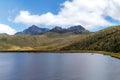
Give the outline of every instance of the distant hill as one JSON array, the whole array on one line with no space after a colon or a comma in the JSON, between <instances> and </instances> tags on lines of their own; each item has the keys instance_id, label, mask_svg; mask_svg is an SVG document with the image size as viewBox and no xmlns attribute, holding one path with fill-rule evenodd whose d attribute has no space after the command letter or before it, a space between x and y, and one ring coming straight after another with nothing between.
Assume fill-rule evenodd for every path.
<instances>
[{"instance_id":1,"label":"distant hill","mask_svg":"<svg viewBox=\"0 0 120 80\"><path fill-rule=\"evenodd\" d=\"M1 33L0 38L0 51L10 51L8 50L15 51L24 51L29 50L27 51L31 50L29 51L33 50L34 52L35 50L39 51L43 51L46 50L44 51L53 50L58 50L63 47L71 44L75 42L77 42L85 38L88 35L77 35L73 34L75 35L72 34L68 35L70 34L62 35L58 33L50 32L48 33L47 33L39 35L4 35L4 34L2 35Z\"/></svg>"},{"instance_id":2,"label":"distant hill","mask_svg":"<svg viewBox=\"0 0 120 80\"><path fill-rule=\"evenodd\" d=\"M116 52L120 52L120 26L117 26L108 28L105 29L95 33L84 39L83 40L76 43L74 43L68 46L61 49L62 50L87 50L102 51Z\"/></svg>"},{"instance_id":3,"label":"distant hill","mask_svg":"<svg viewBox=\"0 0 120 80\"><path fill-rule=\"evenodd\" d=\"M24 30L24 31L16 33L16 35L20 34L18 35L23 34L36 35L44 33L50 30L46 28L40 28L35 25L33 25L27 29Z\"/></svg>"},{"instance_id":4,"label":"distant hill","mask_svg":"<svg viewBox=\"0 0 120 80\"><path fill-rule=\"evenodd\" d=\"M21 32L17 32L16 35L24 35L22 34L33 35L44 34L53 32L56 33L62 34L66 33L79 34L86 34L90 33L90 32L80 25L72 26L68 28L65 28L67 29L57 26L55 27L50 30L46 28L39 28L38 26L34 25L33 25L27 29L25 29L25 30Z\"/></svg>"}]
</instances>

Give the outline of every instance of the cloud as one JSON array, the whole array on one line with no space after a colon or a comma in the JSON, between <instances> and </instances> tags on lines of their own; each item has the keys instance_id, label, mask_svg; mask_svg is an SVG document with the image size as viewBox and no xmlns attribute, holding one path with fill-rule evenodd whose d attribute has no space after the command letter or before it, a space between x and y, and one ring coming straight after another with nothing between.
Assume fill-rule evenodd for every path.
<instances>
[{"instance_id":1,"label":"cloud","mask_svg":"<svg viewBox=\"0 0 120 80\"><path fill-rule=\"evenodd\" d=\"M120 0L74 0L70 1L68 0L64 2L61 6L61 7L60 11L56 15L50 12L49 12L45 14L39 15L34 15L32 14L28 11L20 11L20 13L14 20L14 22L19 23L21 23L29 25L35 24L39 25L54 26L60 26L65 27L73 25L81 25L85 27L85 28L89 30L98 29L101 27L99 26L106 26L113 25L113 23L111 23L107 20L105 18L106 16L110 16L112 18L116 20L120 20L120 14L119 16L120 10Z\"/></svg>"},{"instance_id":2,"label":"cloud","mask_svg":"<svg viewBox=\"0 0 120 80\"><path fill-rule=\"evenodd\" d=\"M9 26L4 24L0 24L0 33L8 33L6 34L12 35L16 33L16 31Z\"/></svg>"},{"instance_id":3,"label":"cloud","mask_svg":"<svg viewBox=\"0 0 120 80\"><path fill-rule=\"evenodd\" d=\"M119 16L120 10L120 0L109 0L111 1L107 0L109 1L108 6L109 6L107 10L107 15L108 15L115 19L115 20L119 20L120 22L120 14Z\"/></svg>"}]
</instances>

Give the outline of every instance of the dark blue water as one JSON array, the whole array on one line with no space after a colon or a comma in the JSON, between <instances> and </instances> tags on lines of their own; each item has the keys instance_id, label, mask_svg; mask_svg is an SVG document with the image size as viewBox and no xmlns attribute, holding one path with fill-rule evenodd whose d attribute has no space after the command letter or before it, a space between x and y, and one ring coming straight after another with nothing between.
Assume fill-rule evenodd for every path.
<instances>
[{"instance_id":1,"label":"dark blue water","mask_svg":"<svg viewBox=\"0 0 120 80\"><path fill-rule=\"evenodd\" d=\"M1 53L0 56L0 80L120 80L120 60L118 59L103 55L97 54L93 54L95 55L88 53L90 54L84 53L83 54L77 53L69 53L62 54L56 53L58 54L48 53L42 53L38 54L28 53L10 53L12 54L5 53Z\"/></svg>"}]
</instances>

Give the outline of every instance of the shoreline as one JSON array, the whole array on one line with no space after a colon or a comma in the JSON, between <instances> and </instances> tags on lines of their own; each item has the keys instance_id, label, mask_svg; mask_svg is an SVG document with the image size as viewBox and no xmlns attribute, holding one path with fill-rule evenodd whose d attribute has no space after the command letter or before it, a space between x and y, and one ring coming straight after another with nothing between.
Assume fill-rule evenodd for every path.
<instances>
[{"instance_id":1,"label":"shoreline","mask_svg":"<svg viewBox=\"0 0 120 80\"><path fill-rule=\"evenodd\" d=\"M103 51L94 51L80 50L70 50L66 51L54 50L5 50L7 51L3 50L5 51L0 51L0 53L9 53L10 52L17 53L15 52L19 53L23 52L26 53L24 52L35 53L45 53L43 52L48 53L88 53L101 54L110 56L116 58L120 59L120 53L107 52Z\"/></svg>"}]
</instances>

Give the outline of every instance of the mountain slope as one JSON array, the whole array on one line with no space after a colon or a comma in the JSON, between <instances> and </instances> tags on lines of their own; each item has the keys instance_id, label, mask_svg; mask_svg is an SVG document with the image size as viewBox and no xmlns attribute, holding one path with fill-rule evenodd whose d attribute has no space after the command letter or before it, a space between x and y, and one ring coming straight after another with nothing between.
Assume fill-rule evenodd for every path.
<instances>
[{"instance_id":1,"label":"mountain slope","mask_svg":"<svg viewBox=\"0 0 120 80\"><path fill-rule=\"evenodd\" d=\"M72 26L67 29L70 33L71 32L75 34L87 34L91 33L82 26L80 25L74 25L76 26Z\"/></svg>"},{"instance_id":2,"label":"mountain slope","mask_svg":"<svg viewBox=\"0 0 120 80\"><path fill-rule=\"evenodd\" d=\"M48 32L52 32L61 33L59 34L67 33L69 31L67 29L63 29L62 27L57 26L55 27Z\"/></svg>"},{"instance_id":3,"label":"mountain slope","mask_svg":"<svg viewBox=\"0 0 120 80\"><path fill-rule=\"evenodd\" d=\"M16 33L16 35L20 34L24 34L35 35L47 32L48 31L50 30L46 28L40 28L35 25L33 25L27 29L24 30L24 31Z\"/></svg>"},{"instance_id":4,"label":"mountain slope","mask_svg":"<svg viewBox=\"0 0 120 80\"><path fill-rule=\"evenodd\" d=\"M50 34L33 35L0 35L0 51L10 51L8 50L15 51L25 51L25 50L29 51L33 50L34 51L42 51L46 50L44 51L53 50L58 50L63 47L75 42L77 42L82 39L83 39L88 35L61 35L56 33L56 34L54 33L52 33Z\"/></svg>"},{"instance_id":5,"label":"mountain slope","mask_svg":"<svg viewBox=\"0 0 120 80\"><path fill-rule=\"evenodd\" d=\"M115 26L117 27L111 27L100 31L93 34L81 41L76 43L74 43L68 46L61 49L62 50L90 50L103 51L116 52L120 52L120 26Z\"/></svg>"},{"instance_id":6,"label":"mountain slope","mask_svg":"<svg viewBox=\"0 0 120 80\"><path fill-rule=\"evenodd\" d=\"M80 25L74 25L76 26L71 26L67 28L64 28L57 26L47 32L48 33L54 32L55 33L64 34L62 35L71 34L89 34L90 32Z\"/></svg>"},{"instance_id":7,"label":"mountain slope","mask_svg":"<svg viewBox=\"0 0 120 80\"><path fill-rule=\"evenodd\" d=\"M77 26L72 26L68 28L69 31L82 30L86 30L83 26L79 25L75 25Z\"/></svg>"}]
</instances>

